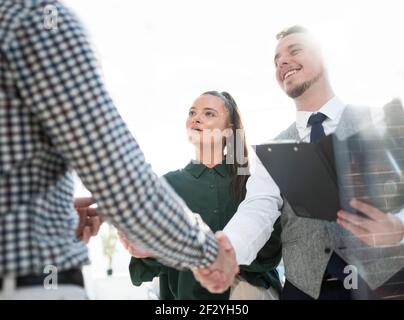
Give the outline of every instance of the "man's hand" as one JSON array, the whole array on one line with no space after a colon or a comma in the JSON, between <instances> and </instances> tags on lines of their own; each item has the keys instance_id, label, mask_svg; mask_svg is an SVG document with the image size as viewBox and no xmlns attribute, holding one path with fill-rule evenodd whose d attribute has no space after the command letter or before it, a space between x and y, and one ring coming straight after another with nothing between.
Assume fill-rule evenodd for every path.
<instances>
[{"instance_id":1,"label":"man's hand","mask_svg":"<svg viewBox=\"0 0 404 320\"><path fill-rule=\"evenodd\" d=\"M354 199L350 203L352 207L367 215L370 219L357 216L342 210L338 212L338 216L337 223L349 231L358 238L371 247L382 246L396 245L403 239L404 233L404 226L400 219L389 213L385 213L377 209L358 200Z\"/></svg>"},{"instance_id":2,"label":"man's hand","mask_svg":"<svg viewBox=\"0 0 404 320\"><path fill-rule=\"evenodd\" d=\"M96 208L89 207L96 202L90 197L83 197L81 198L75 198L74 205L76 210L79 216L79 224L76 230L76 234L77 238L85 243L89 242L90 238L97 235L99 230L102 223L102 219L98 215Z\"/></svg>"},{"instance_id":3,"label":"man's hand","mask_svg":"<svg viewBox=\"0 0 404 320\"><path fill-rule=\"evenodd\" d=\"M141 259L142 258L148 258L154 256L149 252L141 248L134 243L130 241L126 238L122 232L118 231L118 237L120 241L124 247L133 257Z\"/></svg>"},{"instance_id":4,"label":"man's hand","mask_svg":"<svg viewBox=\"0 0 404 320\"><path fill-rule=\"evenodd\" d=\"M228 238L224 233L219 231L215 235L219 249L218 256L214 263L207 268L194 269L193 272L195 277L201 284L204 287L212 293L222 293L230 287L239 271L239 268L236 259L235 252Z\"/></svg>"}]
</instances>

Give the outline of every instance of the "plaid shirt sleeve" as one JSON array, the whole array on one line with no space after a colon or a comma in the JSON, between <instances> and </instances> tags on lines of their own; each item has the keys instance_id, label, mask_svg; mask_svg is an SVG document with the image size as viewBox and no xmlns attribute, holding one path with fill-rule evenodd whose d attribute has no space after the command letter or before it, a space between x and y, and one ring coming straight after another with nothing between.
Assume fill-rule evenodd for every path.
<instances>
[{"instance_id":1,"label":"plaid shirt sleeve","mask_svg":"<svg viewBox=\"0 0 404 320\"><path fill-rule=\"evenodd\" d=\"M191 213L165 182L159 179L152 171L137 143L128 130L105 89L94 56L82 27L73 14L57 1L26 1L32 5L27 5L25 14L20 14L18 21L14 21L13 29L7 39L6 52L10 64L15 74L15 82L24 105L31 110L54 146L78 174L95 199L102 217L127 234L129 238L142 244L157 255L160 261L178 269L209 265L214 261L217 254L217 246L213 234L205 224ZM57 26L48 29L44 23L44 6L51 2L57 10Z\"/></svg>"}]
</instances>

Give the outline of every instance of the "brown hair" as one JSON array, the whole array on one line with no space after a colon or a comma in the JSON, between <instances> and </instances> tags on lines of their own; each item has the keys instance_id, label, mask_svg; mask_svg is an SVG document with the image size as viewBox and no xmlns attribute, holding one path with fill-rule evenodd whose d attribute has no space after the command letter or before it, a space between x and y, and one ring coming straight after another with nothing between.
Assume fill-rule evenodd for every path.
<instances>
[{"instance_id":1,"label":"brown hair","mask_svg":"<svg viewBox=\"0 0 404 320\"><path fill-rule=\"evenodd\" d=\"M294 26L287 28L286 28L279 32L276 36L276 38L278 41L291 34L298 33L304 33L308 34L309 33L307 29L299 25L294 25Z\"/></svg>"},{"instance_id":2,"label":"brown hair","mask_svg":"<svg viewBox=\"0 0 404 320\"><path fill-rule=\"evenodd\" d=\"M227 151L227 159L230 164L231 189L236 200L240 202L243 200L246 194L246 183L249 177L248 170L249 166L248 153L244 131L244 127L238 107L234 99L228 92L209 91L202 94L205 95L211 95L220 98L224 103L225 107L229 113L229 121L232 125L232 132L233 134L232 139L227 139L226 143ZM239 162L239 157L237 156L240 151L247 161L244 164ZM238 150L239 146L243 148L243 150ZM245 172L243 174L239 174L241 170Z\"/></svg>"}]
</instances>

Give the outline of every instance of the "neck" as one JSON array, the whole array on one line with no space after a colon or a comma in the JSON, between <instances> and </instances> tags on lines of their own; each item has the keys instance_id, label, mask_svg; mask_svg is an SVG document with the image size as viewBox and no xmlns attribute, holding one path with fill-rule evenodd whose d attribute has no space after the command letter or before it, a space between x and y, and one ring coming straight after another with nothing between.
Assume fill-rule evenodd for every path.
<instances>
[{"instance_id":1,"label":"neck","mask_svg":"<svg viewBox=\"0 0 404 320\"><path fill-rule=\"evenodd\" d=\"M218 164L222 163L222 162L224 158L224 149L222 148L216 148L208 146L209 147L205 146L201 145L203 146L197 147L195 149L195 156L197 161L202 164L209 168L212 168Z\"/></svg>"},{"instance_id":2,"label":"neck","mask_svg":"<svg viewBox=\"0 0 404 320\"><path fill-rule=\"evenodd\" d=\"M332 89L330 84L327 82L323 82L318 81L311 86L300 96L294 100L298 111L302 111L317 112L323 106L335 95Z\"/></svg>"}]
</instances>

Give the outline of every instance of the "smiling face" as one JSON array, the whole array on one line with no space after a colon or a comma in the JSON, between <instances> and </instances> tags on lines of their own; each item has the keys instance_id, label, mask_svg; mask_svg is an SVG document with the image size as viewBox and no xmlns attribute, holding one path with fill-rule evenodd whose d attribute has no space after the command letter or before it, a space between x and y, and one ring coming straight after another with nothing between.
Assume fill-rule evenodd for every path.
<instances>
[{"instance_id":1,"label":"smiling face","mask_svg":"<svg viewBox=\"0 0 404 320\"><path fill-rule=\"evenodd\" d=\"M276 78L278 83L284 92L290 97L294 99L299 97L317 82L322 81L326 81L323 62L321 55L318 48L310 38L305 33L293 33L281 39L277 45L274 59L276 70Z\"/></svg>"},{"instance_id":2,"label":"smiling face","mask_svg":"<svg viewBox=\"0 0 404 320\"><path fill-rule=\"evenodd\" d=\"M195 145L199 145L202 143L205 145L215 143L221 143L226 129L230 128L229 119L229 113L225 106L224 102L218 97L211 95L205 94L196 99L192 105L189 111L188 117L186 121L186 126L188 134L188 138L191 143ZM208 136L213 139L202 139ZM211 134L215 132L222 134Z\"/></svg>"}]
</instances>

